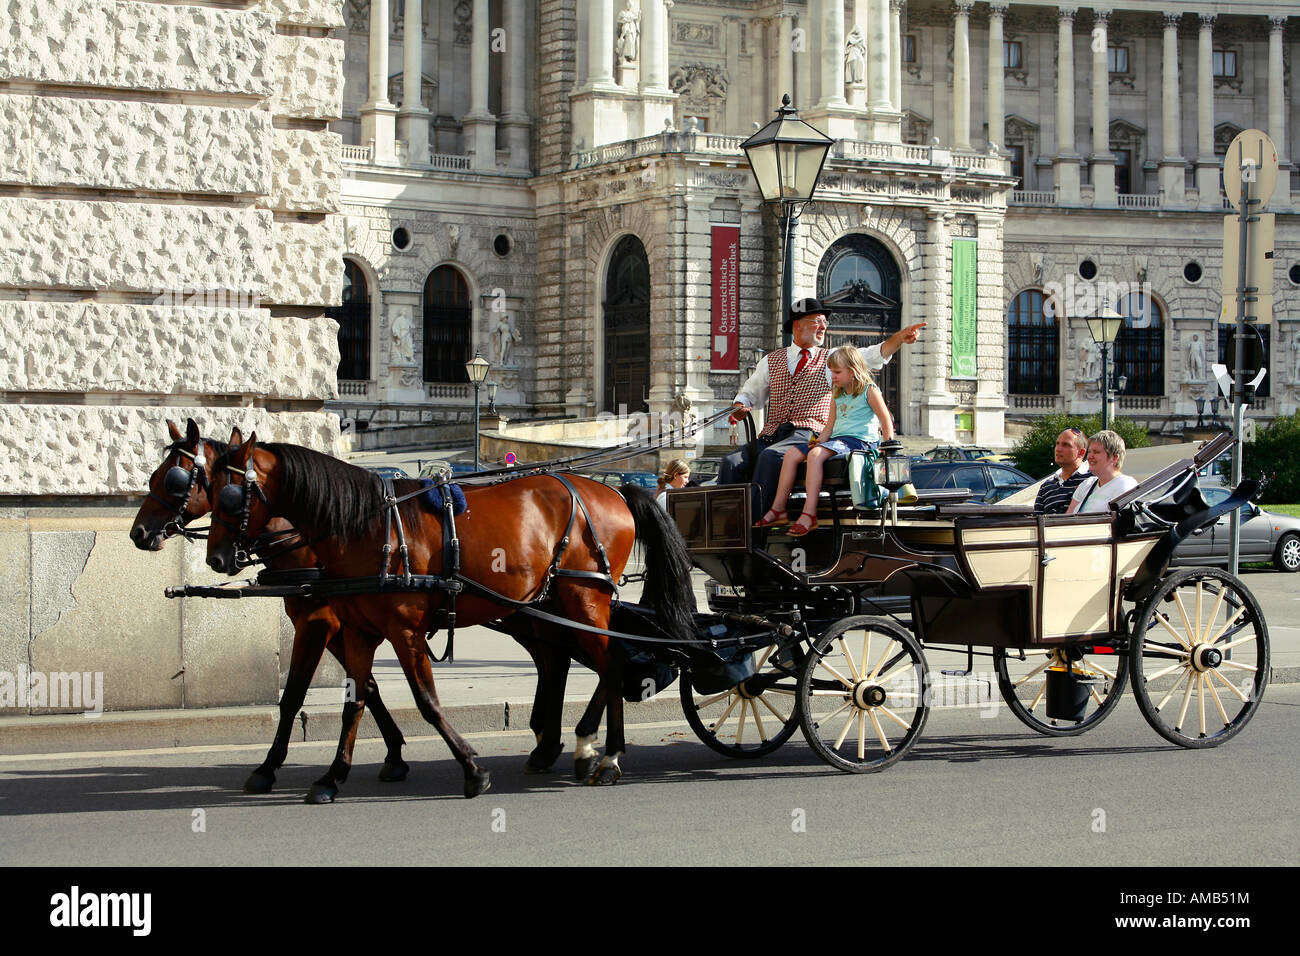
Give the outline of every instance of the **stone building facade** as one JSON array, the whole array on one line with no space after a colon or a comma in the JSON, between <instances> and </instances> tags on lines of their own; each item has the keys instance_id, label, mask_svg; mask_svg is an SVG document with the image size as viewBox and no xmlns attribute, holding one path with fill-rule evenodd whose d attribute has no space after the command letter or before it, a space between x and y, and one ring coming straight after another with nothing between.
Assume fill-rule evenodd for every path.
<instances>
[{"instance_id":1,"label":"stone building facade","mask_svg":"<svg viewBox=\"0 0 1300 956\"><path fill-rule=\"evenodd\" d=\"M0 6L0 364L0 673L102 672L106 709L215 705L276 699L282 615L271 603L238 612L163 600L163 585L204 578L203 547L174 542L159 555L137 552L128 538L130 520L168 441L165 420L197 419L205 435L225 439L232 428L335 450L339 422L322 404L336 395L337 325L324 311L341 297L340 136L326 126L342 114L343 43L330 35L342 22L339 1L267 0L204 5L126 0L48 0Z\"/></svg>"},{"instance_id":2,"label":"stone building facade","mask_svg":"<svg viewBox=\"0 0 1300 956\"><path fill-rule=\"evenodd\" d=\"M469 421L474 395L452 364L421 361L428 342L450 342L459 355L491 357L509 337L509 358L492 364L498 407L515 418L667 409L682 395L704 412L729 399L758 352L779 341L779 223L760 201L738 143L790 93L804 118L836 139L817 200L803 212L797 237L795 286L802 294L836 294L849 274L865 276L831 324L864 342L907 321L929 321L924 337L886 376L905 432L1004 444L1006 423L1053 411L1087 413L1100 407L1100 377L1084 319L1102 306L1135 313L1117 344L1121 412L1177 434L1215 398L1207 368L1221 355L1222 154L1235 132L1254 127L1272 132L1283 170L1269 210L1277 214L1271 388L1252 411L1265 419L1295 410L1300 393L1299 246L1291 193L1296 108L1286 94L1300 23L1298 4L1188 0L1175 15L1154 0L1092 6L1035 0L1016 3L922 0L677 0L422 0L349 0L345 6L344 195L348 259L365 279L365 375L340 375L340 414L372 422ZM740 370L716 372L710 359L712 226L739 224ZM952 343L953 239L978 240L974 371L958 376ZM464 287L455 309L442 307L429 282L440 268ZM393 340L389 303L414 320L409 340ZM421 380L422 366L449 374L450 381ZM423 25L417 35L404 22L417 9Z\"/></svg>"}]
</instances>

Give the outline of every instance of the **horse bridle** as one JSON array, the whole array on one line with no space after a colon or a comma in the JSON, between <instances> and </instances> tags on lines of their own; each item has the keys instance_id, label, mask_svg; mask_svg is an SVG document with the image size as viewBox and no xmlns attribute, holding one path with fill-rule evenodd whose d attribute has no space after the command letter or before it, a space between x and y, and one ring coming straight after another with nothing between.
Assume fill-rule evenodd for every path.
<instances>
[{"instance_id":1,"label":"horse bridle","mask_svg":"<svg viewBox=\"0 0 1300 956\"><path fill-rule=\"evenodd\" d=\"M204 442L201 438L195 452L190 452L179 443L174 443L170 449L173 453L191 459L192 463L188 470L175 464L165 473L162 484L168 498L164 498L150 489L146 499L154 500L172 512L172 518L164 525L162 532L165 539L180 534L191 539L200 539L206 536L200 531L187 530L185 526L190 519L187 512L196 482L206 493L209 489Z\"/></svg>"},{"instance_id":2,"label":"horse bridle","mask_svg":"<svg viewBox=\"0 0 1300 956\"><path fill-rule=\"evenodd\" d=\"M269 507L269 502L258 481L257 471L250 462L244 470L226 463L225 469L233 475L244 477L244 484L227 483L219 493L212 512L212 521L235 533L234 558L236 566L241 569L259 560L251 557L261 539L250 541L246 533L251 511L251 499L247 489L252 489L263 504ZM239 525L223 519L222 514L239 515Z\"/></svg>"}]
</instances>

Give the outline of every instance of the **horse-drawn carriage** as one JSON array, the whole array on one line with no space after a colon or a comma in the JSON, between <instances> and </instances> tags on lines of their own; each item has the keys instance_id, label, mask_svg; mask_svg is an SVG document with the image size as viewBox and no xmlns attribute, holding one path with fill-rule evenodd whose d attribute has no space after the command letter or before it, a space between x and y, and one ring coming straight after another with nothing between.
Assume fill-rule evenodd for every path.
<instances>
[{"instance_id":1,"label":"horse-drawn carriage","mask_svg":"<svg viewBox=\"0 0 1300 956\"><path fill-rule=\"evenodd\" d=\"M1031 508L944 503L944 494L922 495L917 507L900 509L893 494L884 507L854 508L836 497L849 482L829 480L825 506L832 514L809 534L795 538L753 526L748 485L673 491L667 501L696 564L709 574L712 609L759 618L775 618L797 627L800 635L756 656L756 674L722 694L696 696L684 678L682 696L690 722L714 748L740 757L772 750L800 724L810 745L827 763L854 772L877 771L900 759L917 739L926 721L937 678L974 678L974 657L991 657L998 691L1015 716L1034 730L1053 737L1079 734L1096 725L1112 710L1130 679L1140 710L1158 734L1183 747L1214 747L1239 732L1257 708L1269 676L1268 632L1258 603L1238 578L1223 571L1196 567L1166 575L1170 555L1180 541L1247 501L1258 485L1248 481L1218 506L1208 506L1195 484L1196 473L1231 447L1231 437L1222 434L1193 455L1145 479L1104 514L1040 515ZM955 651L965 656L965 666L933 674L926 651ZM780 716L780 732L766 735L756 714ZM754 715L749 742L744 735L745 715Z\"/></svg>"},{"instance_id":2,"label":"horse-drawn carriage","mask_svg":"<svg viewBox=\"0 0 1300 956\"><path fill-rule=\"evenodd\" d=\"M260 445L235 433L228 444L200 438L193 422L184 437L177 429L132 533L141 548L153 548L210 509L209 565L229 575L260 560L269 566L254 582L169 588L169 596L283 596L298 633L276 741L246 789L269 790L311 674L327 644L355 681L357 700L346 703L338 757L308 799L328 803L347 774L361 710L371 704L389 747L382 779L404 778L401 735L384 712L370 673L375 647L391 641L423 715L436 726L464 768L466 797L487 789L487 775L443 715L432 685L428 632L485 623L517 638L537 664L540 679L531 723L539 739L526 770L546 771L560 754L560 712L570 659L592 666L602 678L578 729L577 773L595 783L616 782L623 745L622 699L660 690L677 671L685 717L704 743L727 756L753 757L774 751L801 726L811 746L829 764L855 772L880 770L906 755L926 723L933 687L926 651L959 647L967 665L945 674L972 678L975 655L992 656L999 691L1017 717L1041 734L1068 735L1085 731L1109 714L1130 678L1142 713L1163 737L1187 747L1215 746L1238 732L1256 710L1268 676L1268 637L1259 606L1238 578L1206 568L1164 574L1175 545L1249 497L1250 485L1212 509L1196 490L1195 472L1231 447L1227 435L1139 484L1104 515L1042 516L1023 509L950 505L941 493L906 510L893 495L856 508L828 473L825 522L798 540L753 527L749 485L671 491L668 516L639 488L621 492L551 469L463 477L463 492L425 482L392 483L296 446ZM645 546L647 607L617 599L635 537ZM710 574L709 613L692 613L691 564ZM591 742L607 710L607 754L598 762Z\"/></svg>"}]
</instances>

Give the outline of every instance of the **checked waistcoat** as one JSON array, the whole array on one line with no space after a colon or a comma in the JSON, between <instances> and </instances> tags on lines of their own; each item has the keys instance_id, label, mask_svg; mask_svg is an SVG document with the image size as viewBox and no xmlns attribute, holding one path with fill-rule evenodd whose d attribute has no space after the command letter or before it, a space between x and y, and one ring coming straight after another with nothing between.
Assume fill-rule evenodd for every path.
<instances>
[{"instance_id":1,"label":"checked waistcoat","mask_svg":"<svg viewBox=\"0 0 1300 956\"><path fill-rule=\"evenodd\" d=\"M767 419L761 435L770 437L781 424L788 422L798 428L808 428L818 432L824 428L831 408L831 391L826 379L826 361L827 351L823 348L813 348L806 363L797 376L791 377L785 349L774 351L767 356L770 390Z\"/></svg>"}]
</instances>

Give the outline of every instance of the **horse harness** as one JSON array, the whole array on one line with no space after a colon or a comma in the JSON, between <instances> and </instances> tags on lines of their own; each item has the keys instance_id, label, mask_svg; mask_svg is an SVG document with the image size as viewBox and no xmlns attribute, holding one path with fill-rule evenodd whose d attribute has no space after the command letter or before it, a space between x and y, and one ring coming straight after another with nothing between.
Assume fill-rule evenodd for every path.
<instances>
[{"instance_id":1,"label":"horse harness","mask_svg":"<svg viewBox=\"0 0 1300 956\"><path fill-rule=\"evenodd\" d=\"M154 500L173 513L173 518L163 528L164 537L171 537L178 534L193 538L202 537L199 532L187 531L185 527L189 520L187 512L195 484L199 485L206 493L209 489L203 440L200 441L195 452L190 452L178 442L170 446L170 451L191 459L191 466L188 470L176 464L166 472L163 479L163 489L169 497L165 498L150 490L146 499Z\"/></svg>"}]
</instances>

